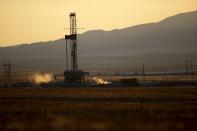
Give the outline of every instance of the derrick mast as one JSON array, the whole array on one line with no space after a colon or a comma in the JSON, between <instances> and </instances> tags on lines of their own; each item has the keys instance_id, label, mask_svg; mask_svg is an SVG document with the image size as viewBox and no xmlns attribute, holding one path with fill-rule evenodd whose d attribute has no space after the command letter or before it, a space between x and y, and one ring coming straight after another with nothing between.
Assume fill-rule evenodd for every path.
<instances>
[{"instance_id":1,"label":"derrick mast","mask_svg":"<svg viewBox=\"0 0 197 131\"><path fill-rule=\"evenodd\" d=\"M85 79L85 75L89 73L85 72L84 72L78 69L78 62L77 45L77 26L76 13L70 13L69 17L70 19L70 35L66 35L65 37L66 43L66 57L67 69L64 73L64 76L65 82L80 82L84 80ZM70 43L70 54L69 56L68 50L68 43ZM70 56L70 70L69 67L69 58Z\"/></svg>"},{"instance_id":2,"label":"derrick mast","mask_svg":"<svg viewBox=\"0 0 197 131\"><path fill-rule=\"evenodd\" d=\"M73 71L77 71L78 69L77 54L77 26L76 19L76 15L75 13L71 13L69 17L70 17L70 35L72 38L70 39L71 49L71 70Z\"/></svg>"}]
</instances>

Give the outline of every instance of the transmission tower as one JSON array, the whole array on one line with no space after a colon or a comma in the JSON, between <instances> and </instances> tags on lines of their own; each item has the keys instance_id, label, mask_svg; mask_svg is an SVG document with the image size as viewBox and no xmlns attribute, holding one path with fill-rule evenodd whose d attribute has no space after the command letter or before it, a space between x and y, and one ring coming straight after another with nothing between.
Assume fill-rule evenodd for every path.
<instances>
[{"instance_id":1,"label":"transmission tower","mask_svg":"<svg viewBox=\"0 0 197 131\"><path fill-rule=\"evenodd\" d=\"M190 59L186 59L185 62L186 63L185 66L186 74L189 74L187 75L191 74L193 77L193 60L192 59L188 60Z\"/></svg>"},{"instance_id":2,"label":"transmission tower","mask_svg":"<svg viewBox=\"0 0 197 131\"><path fill-rule=\"evenodd\" d=\"M8 60L4 60L3 67L4 76L10 79L11 77L11 65L12 67L11 62L10 60L6 61Z\"/></svg>"}]
</instances>

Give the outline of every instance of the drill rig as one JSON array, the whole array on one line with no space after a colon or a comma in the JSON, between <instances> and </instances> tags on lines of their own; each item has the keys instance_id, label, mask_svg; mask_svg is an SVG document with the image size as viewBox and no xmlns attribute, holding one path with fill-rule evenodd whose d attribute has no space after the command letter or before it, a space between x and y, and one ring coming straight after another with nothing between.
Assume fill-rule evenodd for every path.
<instances>
[{"instance_id":1,"label":"drill rig","mask_svg":"<svg viewBox=\"0 0 197 131\"><path fill-rule=\"evenodd\" d=\"M70 19L70 35L65 35L66 45L66 71L64 71L64 80L66 83L73 82L78 82L80 83L84 81L85 80L85 76L89 74L86 72L84 72L78 69L78 63L77 46L77 26L76 13L70 13L69 17ZM68 44L70 44L70 51L69 53L68 50ZM69 67L69 55L70 57L70 70ZM70 56L69 54L70 53Z\"/></svg>"}]
</instances>

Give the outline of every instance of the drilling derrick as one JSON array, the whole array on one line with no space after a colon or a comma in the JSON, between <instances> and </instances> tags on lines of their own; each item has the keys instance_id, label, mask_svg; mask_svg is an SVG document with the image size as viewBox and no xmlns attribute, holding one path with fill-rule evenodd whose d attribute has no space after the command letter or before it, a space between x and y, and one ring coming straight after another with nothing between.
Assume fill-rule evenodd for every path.
<instances>
[{"instance_id":1,"label":"drilling derrick","mask_svg":"<svg viewBox=\"0 0 197 131\"><path fill-rule=\"evenodd\" d=\"M66 70L64 73L64 76L65 82L80 82L84 80L87 73L86 73L82 71L78 70L78 63L77 46L77 27L76 14L74 13L70 13L69 17L70 19L70 35L66 35L65 37L66 43L66 61L67 65ZM70 56L68 53L68 43L70 43ZM69 55L70 57L70 70L69 68L69 64L68 59L69 61Z\"/></svg>"},{"instance_id":2,"label":"drilling derrick","mask_svg":"<svg viewBox=\"0 0 197 131\"><path fill-rule=\"evenodd\" d=\"M75 13L71 13L70 16L70 36L71 40L70 38L71 50L71 69L72 71L76 71L78 70L77 55L77 34L76 15Z\"/></svg>"}]
</instances>

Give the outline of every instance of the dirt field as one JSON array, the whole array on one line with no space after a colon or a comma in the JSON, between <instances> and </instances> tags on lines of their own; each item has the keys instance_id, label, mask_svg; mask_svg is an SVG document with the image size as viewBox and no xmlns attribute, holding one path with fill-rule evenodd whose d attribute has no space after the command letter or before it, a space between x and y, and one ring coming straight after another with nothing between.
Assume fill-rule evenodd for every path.
<instances>
[{"instance_id":1,"label":"dirt field","mask_svg":"<svg viewBox=\"0 0 197 131\"><path fill-rule=\"evenodd\" d=\"M177 88L170 87L172 88L71 88L36 89L28 88L30 89L14 88L15 89L8 88L0 89L0 130L12 130L16 131L25 130L31 131L44 130L56 130L60 131L71 130L122 130L161 131L171 130L173 131L192 130L197 131L197 88L193 87L181 87Z\"/></svg>"}]
</instances>

